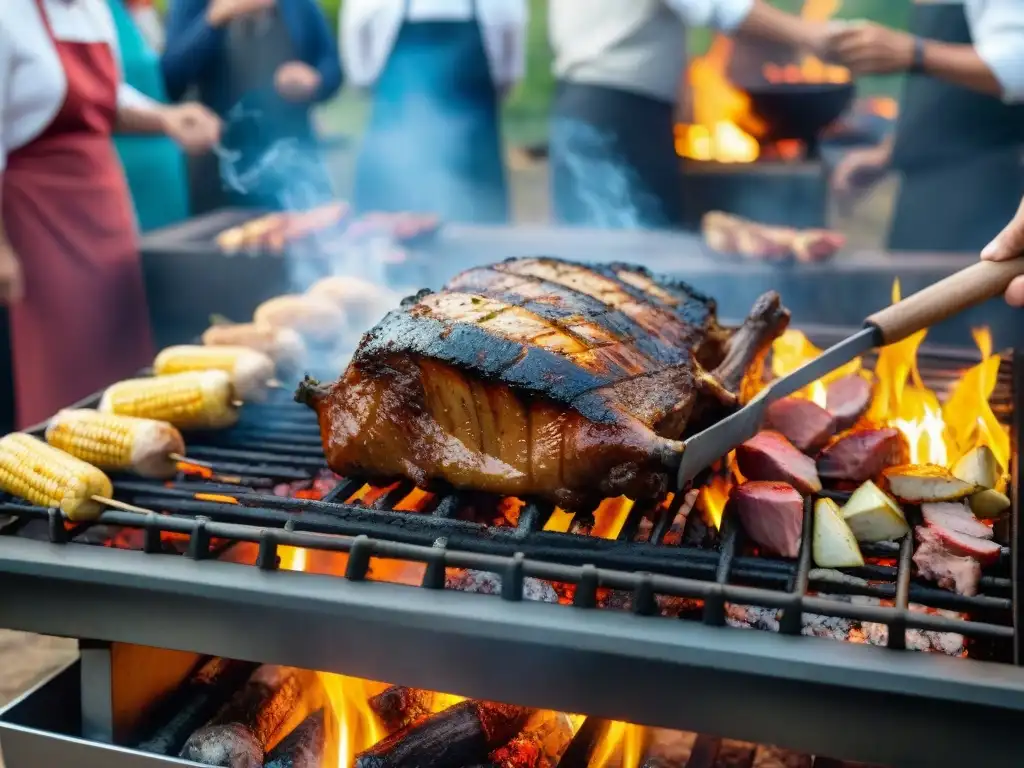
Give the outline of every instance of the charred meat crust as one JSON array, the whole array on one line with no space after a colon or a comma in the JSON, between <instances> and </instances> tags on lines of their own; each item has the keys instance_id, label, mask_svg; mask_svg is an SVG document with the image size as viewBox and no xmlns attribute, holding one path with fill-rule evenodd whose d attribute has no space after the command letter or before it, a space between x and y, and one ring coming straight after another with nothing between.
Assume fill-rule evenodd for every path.
<instances>
[{"instance_id":1,"label":"charred meat crust","mask_svg":"<svg viewBox=\"0 0 1024 768\"><path fill-rule=\"evenodd\" d=\"M719 328L711 300L682 283L658 279L639 268L621 264L594 266L530 257L463 272L440 293L419 292L365 335L342 379L327 388L307 379L296 396L318 412L328 463L334 471L380 479L404 476L423 486L440 479L457 487L507 495L542 497L573 508L600 498L621 495L648 500L666 492L683 445L677 441L696 422L710 422L735 406L740 376L785 327L788 317L775 293L761 298L739 332ZM702 362L715 363L711 374Z\"/></svg>"}]
</instances>

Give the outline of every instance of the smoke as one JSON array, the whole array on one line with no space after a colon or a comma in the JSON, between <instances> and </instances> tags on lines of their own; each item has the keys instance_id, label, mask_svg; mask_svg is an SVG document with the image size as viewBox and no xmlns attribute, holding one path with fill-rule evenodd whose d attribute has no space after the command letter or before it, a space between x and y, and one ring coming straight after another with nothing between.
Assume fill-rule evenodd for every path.
<instances>
[{"instance_id":1,"label":"smoke","mask_svg":"<svg viewBox=\"0 0 1024 768\"><path fill-rule=\"evenodd\" d=\"M644 188L642 180L617 150L613 139L590 124L568 118L557 118L552 121L551 132L552 158L558 158L559 167L551 170L556 175L554 193L557 197L564 194L557 176L562 175L570 199L563 198L561 204L568 209L572 219L579 223L600 228L627 229L659 228L666 225L667 219L660 200Z\"/></svg>"}]
</instances>

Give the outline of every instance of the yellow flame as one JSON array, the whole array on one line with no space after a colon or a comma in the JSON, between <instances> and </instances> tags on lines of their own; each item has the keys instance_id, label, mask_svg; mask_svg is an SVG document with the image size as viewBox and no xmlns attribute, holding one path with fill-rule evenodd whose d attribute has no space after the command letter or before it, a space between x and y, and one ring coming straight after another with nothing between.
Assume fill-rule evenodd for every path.
<instances>
[{"instance_id":1,"label":"yellow flame","mask_svg":"<svg viewBox=\"0 0 1024 768\"><path fill-rule=\"evenodd\" d=\"M618 721L612 721L596 748L588 764L588 768L610 768L614 765L620 768L638 768L643 755L643 749L644 731L643 727Z\"/></svg>"},{"instance_id":2,"label":"yellow flame","mask_svg":"<svg viewBox=\"0 0 1024 768\"><path fill-rule=\"evenodd\" d=\"M984 328L975 330L973 335L982 357L982 362L966 371L952 390L943 409L943 414L953 438L957 457L975 447L988 445L1004 470L1009 466L1011 455L1009 432L1006 427L999 423L988 402L996 386L1001 362L1000 356L992 354L992 340L990 330Z\"/></svg>"},{"instance_id":3,"label":"yellow flame","mask_svg":"<svg viewBox=\"0 0 1024 768\"><path fill-rule=\"evenodd\" d=\"M333 714L333 736L330 740L334 748L328 753L337 755L337 768L350 768L355 762L356 755L384 738L386 734L367 702L380 686L370 681L329 673L319 673L319 677Z\"/></svg>"},{"instance_id":4,"label":"yellow flame","mask_svg":"<svg viewBox=\"0 0 1024 768\"><path fill-rule=\"evenodd\" d=\"M303 548L288 547L287 546L279 548L280 565L280 569L284 570L299 571L305 571L307 568L307 550Z\"/></svg>"}]
</instances>

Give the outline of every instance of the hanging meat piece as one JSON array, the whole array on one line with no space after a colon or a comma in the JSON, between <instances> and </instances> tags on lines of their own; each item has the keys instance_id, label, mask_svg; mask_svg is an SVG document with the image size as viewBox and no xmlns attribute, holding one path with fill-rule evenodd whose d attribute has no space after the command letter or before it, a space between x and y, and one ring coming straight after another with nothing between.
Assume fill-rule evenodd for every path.
<instances>
[{"instance_id":1,"label":"hanging meat piece","mask_svg":"<svg viewBox=\"0 0 1024 768\"><path fill-rule=\"evenodd\" d=\"M734 410L743 377L787 325L789 315L773 292L761 297L740 329L719 327L713 301L682 283L653 277L643 269L624 265L590 266L543 258L526 258L464 272L440 293L424 292L407 300L366 335L341 379L325 387L307 379L296 396L317 411L328 465L337 473L379 479L407 477L423 487L438 479L454 486L509 496L543 498L574 510L620 494L638 500L660 497L670 487L682 448L681 438Z\"/></svg>"}]
</instances>

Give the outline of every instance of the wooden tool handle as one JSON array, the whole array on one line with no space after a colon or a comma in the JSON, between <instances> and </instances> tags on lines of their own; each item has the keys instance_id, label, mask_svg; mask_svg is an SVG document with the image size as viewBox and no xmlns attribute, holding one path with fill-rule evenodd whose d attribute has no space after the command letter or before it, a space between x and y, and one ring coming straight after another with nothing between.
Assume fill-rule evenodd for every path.
<instances>
[{"instance_id":1,"label":"wooden tool handle","mask_svg":"<svg viewBox=\"0 0 1024 768\"><path fill-rule=\"evenodd\" d=\"M1024 257L1001 262L980 261L868 317L866 322L881 330L885 345L895 343L919 331L930 327L960 312L1003 294L1014 278L1024 275Z\"/></svg>"}]
</instances>

